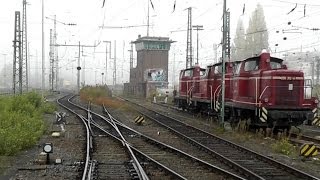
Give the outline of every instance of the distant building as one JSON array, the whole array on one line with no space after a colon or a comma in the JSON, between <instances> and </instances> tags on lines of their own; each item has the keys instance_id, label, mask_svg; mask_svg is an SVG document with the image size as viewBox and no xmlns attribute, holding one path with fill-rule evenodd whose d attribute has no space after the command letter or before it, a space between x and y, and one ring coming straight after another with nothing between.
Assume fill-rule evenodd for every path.
<instances>
[{"instance_id":1,"label":"distant building","mask_svg":"<svg viewBox=\"0 0 320 180\"><path fill-rule=\"evenodd\" d=\"M167 37L141 37L139 36L137 40L133 42L135 45L137 53L137 64L135 68L130 68L130 82L124 84L124 93L126 94L138 96L143 97L149 97L155 92L157 88L168 88L168 60L170 45L174 42Z\"/></svg>"}]
</instances>

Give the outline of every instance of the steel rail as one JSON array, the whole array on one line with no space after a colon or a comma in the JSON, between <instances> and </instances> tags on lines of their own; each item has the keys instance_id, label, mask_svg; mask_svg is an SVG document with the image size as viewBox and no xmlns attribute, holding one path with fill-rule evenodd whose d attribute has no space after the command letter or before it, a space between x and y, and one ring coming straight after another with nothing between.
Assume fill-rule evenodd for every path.
<instances>
[{"instance_id":1,"label":"steel rail","mask_svg":"<svg viewBox=\"0 0 320 180\"><path fill-rule=\"evenodd\" d=\"M57 103L61 106L73 113L81 119L85 126L86 130L86 143L87 141L86 150L86 157L85 161L84 170L82 176L82 180L85 180L86 176L87 178L88 168L89 162L91 158L90 155L90 132L88 126L88 125L85 120L85 118L81 115L77 113L70 108L64 105L60 100L68 96L69 95L67 95L62 98L58 99L57 98Z\"/></svg>"}]
</instances>

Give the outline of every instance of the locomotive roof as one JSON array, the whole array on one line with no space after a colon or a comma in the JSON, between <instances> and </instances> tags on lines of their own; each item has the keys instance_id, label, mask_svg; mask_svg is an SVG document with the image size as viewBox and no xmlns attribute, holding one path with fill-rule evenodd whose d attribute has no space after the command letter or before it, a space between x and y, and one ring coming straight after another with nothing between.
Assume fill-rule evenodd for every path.
<instances>
[{"instance_id":1,"label":"locomotive roof","mask_svg":"<svg viewBox=\"0 0 320 180\"><path fill-rule=\"evenodd\" d=\"M194 68L198 67L202 70L205 70L205 68L201 68L200 66L195 66L188 68L182 70L187 70L196 69Z\"/></svg>"},{"instance_id":2,"label":"locomotive roof","mask_svg":"<svg viewBox=\"0 0 320 180\"><path fill-rule=\"evenodd\" d=\"M261 58L259 57L263 54L258 55L260 56L256 56L248 58L242 61L254 60L252 59ZM282 59L270 56L270 59L282 62L284 60Z\"/></svg>"},{"instance_id":3,"label":"locomotive roof","mask_svg":"<svg viewBox=\"0 0 320 180\"><path fill-rule=\"evenodd\" d=\"M211 66L221 65L222 63L223 62L219 62L214 64L208 65L206 66L208 67L213 67ZM231 63L238 62L242 62L239 60L235 61L229 61L224 63Z\"/></svg>"}]
</instances>

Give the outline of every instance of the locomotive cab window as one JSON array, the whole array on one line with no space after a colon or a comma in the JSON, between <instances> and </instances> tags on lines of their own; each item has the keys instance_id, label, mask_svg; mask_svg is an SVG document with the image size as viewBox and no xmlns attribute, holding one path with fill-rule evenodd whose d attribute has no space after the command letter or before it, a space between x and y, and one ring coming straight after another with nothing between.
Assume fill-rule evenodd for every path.
<instances>
[{"instance_id":1,"label":"locomotive cab window","mask_svg":"<svg viewBox=\"0 0 320 180\"><path fill-rule=\"evenodd\" d=\"M282 68L282 61L277 59L271 58L270 63L271 70L272 69L278 69Z\"/></svg>"},{"instance_id":2,"label":"locomotive cab window","mask_svg":"<svg viewBox=\"0 0 320 180\"><path fill-rule=\"evenodd\" d=\"M214 67L214 74L221 74L222 72L222 64L215 66ZM226 66L225 69L226 70ZM226 72L227 71L225 71L225 72Z\"/></svg>"},{"instance_id":3,"label":"locomotive cab window","mask_svg":"<svg viewBox=\"0 0 320 180\"><path fill-rule=\"evenodd\" d=\"M206 69L200 69L200 76L202 76L206 75Z\"/></svg>"},{"instance_id":4,"label":"locomotive cab window","mask_svg":"<svg viewBox=\"0 0 320 180\"><path fill-rule=\"evenodd\" d=\"M246 61L244 66L244 70L247 71L254 71L259 69L259 65L258 60L248 60L250 61Z\"/></svg>"},{"instance_id":5,"label":"locomotive cab window","mask_svg":"<svg viewBox=\"0 0 320 180\"><path fill-rule=\"evenodd\" d=\"M187 69L189 70L185 70L184 73L184 77L192 77L193 75L193 69Z\"/></svg>"},{"instance_id":6,"label":"locomotive cab window","mask_svg":"<svg viewBox=\"0 0 320 180\"><path fill-rule=\"evenodd\" d=\"M240 74L241 66L241 62L235 62L233 65L233 72L235 75L239 75Z\"/></svg>"},{"instance_id":7,"label":"locomotive cab window","mask_svg":"<svg viewBox=\"0 0 320 180\"><path fill-rule=\"evenodd\" d=\"M211 67L207 67L205 71L204 76L208 76L210 72Z\"/></svg>"}]
</instances>

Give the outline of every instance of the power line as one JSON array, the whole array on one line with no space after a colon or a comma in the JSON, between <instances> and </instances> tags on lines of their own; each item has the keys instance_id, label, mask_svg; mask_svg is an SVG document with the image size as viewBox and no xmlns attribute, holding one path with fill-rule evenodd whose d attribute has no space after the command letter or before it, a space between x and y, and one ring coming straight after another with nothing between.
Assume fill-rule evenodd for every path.
<instances>
[{"instance_id":1,"label":"power line","mask_svg":"<svg viewBox=\"0 0 320 180\"><path fill-rule=\"evenodd\" d=\"M141 27L150 26L148 25L131 25L129 26L99 26L99 28L106 29L115 29L130 28Z\"/></svg>"},{"instance_id":2,"label":"power line","mask_svg":"<svg viewBox=\"0 0 320 180\"><path fill-rule=\"evenodd\" d=\"M314 6L320 6L320 4L315 4L303 3L291 2L283 0L272 0L272 1L284 3L291 4L303 5Z\"/></svg>"}]
</instances>

